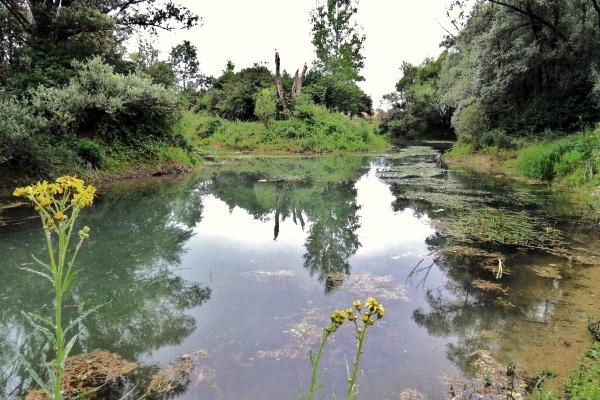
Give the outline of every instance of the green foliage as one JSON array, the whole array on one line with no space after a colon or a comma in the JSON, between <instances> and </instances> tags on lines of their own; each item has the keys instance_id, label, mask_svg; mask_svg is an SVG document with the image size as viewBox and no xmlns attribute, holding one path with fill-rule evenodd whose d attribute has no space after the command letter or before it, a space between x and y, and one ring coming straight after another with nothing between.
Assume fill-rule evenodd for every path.
<instances>
[{"instance_id":1,"label":"green foliage","mask_svg":"<svg viewBox=\"0 0 600 400\"><path fill-rule=\"evenodd\" d=\"M479 138L489 128L490 122L483 108L480 103L474 103L458 111L452 116L452 123L455 129L457 136L478 146L480 142Z\"/></svg>"},{"instance_id":2,"label":"green foliage","mask_svg":"<svg viewBox=\"0 0 600 400\"><path fill-rule=\"evenodd\" d=\"M595 182L600 171L600 164L598 160L598 149L600 145L600 127L594 130L550 141L537 143L526 147L520 151L515 165L520 172L531 178L542 180L550 180L556 177L565 178L568 182L579 185L589 182Z\"/></svg>"},{"instance_id":3,"label":"green foliage","mask_svg":"<svg viewBox=\"0 0 600 400\"><path fill-rule=\"evenodd\" d=\"M76 151L79 157L83 160L88 163L93 167L100 168L103 160L105 156L105 152L103 147L98 141L87 139L81 139L76 142Z\"/></svg>"},{"instance_id":4,"label":"green foliage","mask_svg":"<svg viewBox=\"0 0 600 400\"><path fill-rule=\"evenodd\" d=\"M577 369L571 373L565 382L565 399L576 400L583 400L600 398L600 342L595 342L593 346L584 354Z\"/></svg>"},{"instance_id":5,"label":"green foliage","mask_svg":"<svg viewBox=\"0 0 600 400\"><path fill-rule=\"evenodd\" d=\"M201 139L206 139L214 134L223 126L224 122L220 117L216 116L215 117L211 116L206 117L201 119L196 128L195 131L196 136Z\"/></svg>"},{"instance_id":6,"label":"green foliage","mask_svg":"<svg viewBox=\"0 0 600 400\"><path fill-rule=\"evenodd\" d=\"M320 5L315 9L311 11L310 21L312 25L312 43L315 47L317 59L317 68L339 80L353 82L365 80L360 74L360 70L364 67L364 57L361 53L366 36L360 34L360 29L353 19L357 12L358 0L327 0L324 5Z\"/></svg>"},{"instance_id":7,"label":"green foliage","mask_svg":"<svg viewBox=\"0 0 600 400\"><path fill-rule=\"evenodd\" d=\"M504 130L500 129L494 129L490 131L485 131L481 136L479 140L479 146L482 148L495 147L499 149L507 149L512 147L513 143L511 139Z\"/></svg>"},{"instance_id":8,"label":"green foliage","mask_svg":"<svg viewBox=\"0 0 600 400\"><path fill-rule=\"evenodd\" d=\"M199 72L199 63L197 57L197 48L191 44L189 40L184 40L182 43L172 48L169 57L169 63L176 77L179 88L183 91L193 91L201 85L201 76Z\"/></svg>"},{"instance_id":9,"label":"green foliage","mask_svg":"<svg viewBox=\"0 0 600 400\"><path fill-rule=\"evenodd\" d=\"M391 109L382 115L380 127L382 131L396 137L402 137L415 138L423 135L446 138L451 137L450 112L442 106L438 86L438 78L447 53L443 52L437 59L426 59L419 67L405 62L401 68L403 76L396 84L396 92L383 96L391 105Z\"/></svg>"},{"instance_id":10,"label":"green foliage","mask_svg":"<svg viewBox=\"0 0 600 400\"><path fill-rule=\"evenodd\" d=\"M329 109L352 115L358 115L364 112L368 114L372 114L372 100L356 83L342 79L330 74L325 74L319 71L310 70L308 73L305 80L302 93L311 98L314 103L324 105Z\"/></svg>"},{"instance_id":11,"label":"green foliage","mask_svg":"<svg viewBox=\"0 0 600 400\"><path fill-rule=\"evenodd\" d=\"M195 147L239 151L310 152L332 152L340 150L353 151L363 151L387 148L387 143L383 137L375 135L370 127L361 119L353 119L335 112L330 112L324 107L300 100L289 119L271 121L268 126L255 122L234 122L212 116L206 113L185 113L186 131L196 138L193 143Z\"/></svg>"},{"instance_id":12,"label":"green foliage","mask_svg":"<svg viewBox=\"0 0 600 400\"><path fill-rule=\"evenodd\" d=\"M261 122L267 126L271 120L275 119L277 112L276 94L274 88L265 88L260 91L256 99L254 113Z\"/></svg>"},{"instance_id":13,"label":"green foliage","mask_svg":"<svg viewBox=\"0 0 600 400\"><path fill-rule=\"evenodd\" d=\"M256 99L260 91L271 87L274 82L274 78L270 71L264 66L256 64L251 68L243 69L237 73L233 72L234 65L231 63L221 77L215 80L212 88L203 96L201 108L205 110L216 114L223 118L233 121L256 121L258 117L254 114Z\"/></svg>"},{"instance_id":14,"label":"green foliage","mask_svg":"<svg viewBox=\"0 0 600 400\"><path fill-rule=\"evenodd\" d=\"M502 129L510 136L521 134L540 134L549 130L566 130L583 129L587 124L599 121L597 98L593 97L596 83L594 72L600 62L600 26L597 21L600 15L590 2L553 2L483 1L475 3L473 10L457 35L446 43L450 51L443 65L439 83L442 105L454 111L452 122L459 135L461 128L472 139L483 131L496 128ZM473 123L480 123L485 129L473 129ZM467 108L477 103L476 113Z\"/></svg>"},{"instance_id":15,"label":"green foliage","mask_svg":"<svg viewBox=\"0 0 600 400\"><path fill-rule=\"evenodd\" d=\"M2 92L0 92L0 128L0 165L9 161L16 155L20 153L28 140L30 140L30 136L31 132L28 126L33 123L30 116L29 110L20 102L13 98L4 98Z\"/></svg>"},{"instance_id":16,"label":"green foliage","mask_svg":"<svg viewBox=\"0 0 600 400\"><path fill-rule=\"evenodd\" d=\"M40 128L48 133L60 133L66 138L81 134L92 135L108 142L118 140L130 144L140 143L149 138L168 140L173 137L173 126L177 119L177 105L178 99L174 91L155 84L145 75L138 73L127 75L116 74L111 66L105 64L96 57L85 64L77 64L78 75L65 88L48 88L40 87L33 97L31 102L35 113L46 120Z\"/></svg>"}]
</instances>

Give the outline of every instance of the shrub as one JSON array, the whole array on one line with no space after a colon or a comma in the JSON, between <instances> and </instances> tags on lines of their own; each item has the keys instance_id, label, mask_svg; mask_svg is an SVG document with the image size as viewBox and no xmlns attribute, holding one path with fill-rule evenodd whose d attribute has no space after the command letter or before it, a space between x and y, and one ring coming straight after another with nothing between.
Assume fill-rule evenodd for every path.
<instances>
[{"instance_id":1,"label":"shrub","mask_svg":"<svg viewBox=\"0 0 600 400\"><path fill-rule=\"evenodd\" d=\"M76 151L78 156L83 160L88 163L93 167L100 168L105 155L104 150L100 143L94 140L86 139L81 139L76 142Z\"/></svg>"},{"instance_id":2,"label":"shrub","mask_svg":"<svg viewBox=\"0 0 600 400\"><path fill-rule=\"evenodd\" d=\"M214 134L223 126L224 122L221 118L217 116L213 117L209 116L201 119L200 123L197 126L195 132L198 138L203 139L210 137Z\"/></svg>"},{"instance_id":3,"label":"shrub","mask_svg":"<svg viewBox=\"0 0 600 400\"><path fill-rule=\"evenodd\" d=\"M472 143L477 146L479 145L479 138L488 129L490 122L482 106L478 103L474 103L461 110L456 111L452 119L452 124L455 129L457 136Z\"/></svg>"},{"instance_id":4,"label":"shrub","mask_svg":"<svg viewBox=\"0 0 600 400\"><path fill-rule=\"evenodd\" d=\"M511 138L507 135L505 131L501 129L496 129L484 132L481 136L479 140L479 146L483 148L491 147L495 147L499 149L507 149L512 147L512 142Z\"/></svg>"},{"instance_id":5,"label":"shrub","mask_svg":"<svg viewBox=\"0 0 600 400\"><path fill-rule=\"evenodd\" d=\"M268 125L271 120L275 119L277 112L277 106L276 97L275 91L271 88L265 88L260 91L256 99L254 113L259 120L266 126Z\"/></svg>"},{"instance_id":6,"label":"shrub","mask_svg":"<svg viewBox=\"0 0 600 400\"><path fill-rule=\"evenodd\" d=\"M40 87L31 100L34 113L44 119L43 130L54 134L61 132L68 138L73 138L75 134L85 133L100 137L109 142L117 140L132 144L150 137L169 140L173 133L173 126L179 116L177 112L178 98L174 90L152 83L152 79L141 73L126 75L120 75L113 72L113 67L105 64L97 57L85 64L77 63L78 75L70 81L68 86L60 88L50 88Z\"/></svg>"}]
</instances>

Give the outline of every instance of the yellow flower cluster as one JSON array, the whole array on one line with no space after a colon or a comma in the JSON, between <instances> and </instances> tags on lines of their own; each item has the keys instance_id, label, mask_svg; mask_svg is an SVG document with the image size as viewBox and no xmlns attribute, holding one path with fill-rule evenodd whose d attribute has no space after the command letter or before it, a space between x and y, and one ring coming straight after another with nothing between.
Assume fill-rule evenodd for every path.
<instances>
[{"instance_id":1,"label":"yellow flower cluster","mask_svg":"<svg viewBox=\"0 0 600 400\"><path fill-rule=\"evenodd\" d=\"M364 324L373 325L374 321L371 317L375 317L378 319L383 318L385 314L385 309L382 304L378 302L374 297L368 297L365 303L366 312L361 315L362 303L358 300L354 300L353 305L358 313L358 317L357 317L353 308L349 308L344 311L338 309L333 312L330 317L332 324L325 328L327 333L333 333L341 326L346 319L349 321L355 321L360 317Z\"/></svg>"},{"instance_id":2,"label":"yellow flower cluster","mask_svg":"<svg viewBox=\"0 0 600 400\"><path fill-rule=\"evenodd\" d=\"M84 181L74 176L64 176L57 178L55 182L40 181L33 185L22 187L18 187L13 191L13 195L19 197L24 197L30 200L42 217L44 228L52 230L56 229L56 222L62 223L69 221L69 216L65 213L71 208L77 210L81 209L92 204L96 193L96 188L91 185L85 185Z\"/></svg>"},{"instance_id":3,"label":"yellow flower cluster","mask_svg":"<svg viewBox=\"0 0 600 400\"><path fill-rule=\"evenodd\" d=\"M48 210L52 204L60 204L65 205L65 200L71 198L71 205L81 208L91 205L95 196L96 188L91 185L84 185L84 181L73 176L63 176L56 179L55 183L50 183L46 181L41 181L33 185L23 187L19 187L14 190L13 195L19 197L25 197L32 201L35 205ZM57 210L54 215L57 220L64 218L64 214Z\"/></svg>"}]
</instances>

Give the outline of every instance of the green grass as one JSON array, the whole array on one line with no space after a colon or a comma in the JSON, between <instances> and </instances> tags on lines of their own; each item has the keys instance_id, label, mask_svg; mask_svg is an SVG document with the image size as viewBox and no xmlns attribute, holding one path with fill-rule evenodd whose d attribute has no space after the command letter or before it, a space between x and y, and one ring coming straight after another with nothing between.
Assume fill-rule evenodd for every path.
<instances>
[{"instance_id":1,"label":"green grass","mask_svg":"<svg viewBox=\"0 0 600 400\"><path fill-rule=\"evenodd\" d=\"M519 172L528 177L540 180L563 180L567 183L577 186L589 185L596 185L600 180L597 176L600 172L600 125L595 129L549 141L540 141L524 148L520 151L516 161L515 166Z\"/></svg>"},{"instance_id":2,"label":"green grass","mask_svg":"<svg viewBox=\"0 0 600 400\"><path fill-rule=\"evenodd\" d=\"M560 399L573 400L583 400L600 399L600 342L595 342L594 345L583 354L580 359L579 366L573 371L569 375L565 380L564 387L560 390L556 389L552 390L536 390L531 397L534 400L556 400Z\"/></svg>"},{"instance_id":3,"label":"green grass","mask_svg":"<svg viewBox=\"0 0 600 400\"><path fill-rule=\"evenodd\" d=\"M189 141L196 150L202 153L212 153L221 151L267 153L330 153L339 151L364 152L386 149L388 145L386 138L375 134L373 126L359 118L352 118L336 113L330 112L323 107L311 105L294 114L289 119L272 121L267 125L257 122L229 121L204 113L185 112L179 127L181 132Z\"/></svg>"}]
</instances>

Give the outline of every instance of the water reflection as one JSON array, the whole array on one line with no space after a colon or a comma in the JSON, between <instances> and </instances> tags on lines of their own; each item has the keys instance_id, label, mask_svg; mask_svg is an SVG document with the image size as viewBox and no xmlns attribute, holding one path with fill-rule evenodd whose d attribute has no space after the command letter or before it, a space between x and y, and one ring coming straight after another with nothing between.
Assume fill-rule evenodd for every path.
<instances>
[{"instance_id":1,"label":"water reflection","mask_svg":"<svg viewBox=\"0 0 600 400\"><path fill-rule=\"evenodd\" d=\"M185 251L184 245L192 235L192 227L202 219L201 194L194 181L164 183L159 189L152 182L133 188L115 187L113 191L103 194L91 210L81 215L81 223L92 227L91 237L80 254L78 264L82 271L64 298L64 318L72 320L85 310L100 304L105 305L79 323L80 336L72 353L76 354L100 348L117 353L127 359L136 360L140 355L170 344L178 344L196 328L196 320L185 311L198 306L210 298L211 290L200 283L187 281L173 273ZM51 356L50 348L36 335L28 335L32 330L19 311L24 310L45 316L51 313L52 296L46 281L19 270L17 266L31 265L31 253L40 258L44 258L43 237L37 220L33 220L17 235L12 226L2 230L0 270L1 281L10 284L1 286L0 332L4 332L1 348L0 369L2 373L0 388L1 398L12 398L25 395L31 380L16 359L19 352L34 365Z\"/></svg>"},{"instance_id":2,"label":"water reflection","mask_svg":"<svg viewBox=\"0 0 600 400\"><path fill-rule=\"evenodd\" d=\"M239 158L192 176L118 184L103 189L96 205L82 215L84 223L92 227L92 236L78 260L83 270L69 294L66 313L71 319L96 304L106 304L80 324L81 336L74 353L101 348L141 364L136 378L141 388L158 366L175 361L183 354L204 354L190 379L173 398L192 399L280 398L309 380L307 354L332 310L349 304L354 298L374 294L383 296L387 312L380 329L373 329L364 363L365 378L373 398L397 398L406 387L415 388L433 398L442 398L445 389L438 379L443 374L468 374L471 370L471 353L483 348L507 352L514 351L513 332L524 331L524 324L550 323L563 293L557 278L538 276L532 266L562 263L550 255L504 248L479 249L502 254L508 273L497 283L493 269L482 267L482 258L447 251L460 244L435 227L438 221L460 217L466 208L495 207L547 211L547 200L539 207L539 195L478 175L445 168L437 164L437 151L429 147L412 147L388 157ZM0 300L0 335L0 398L13 398L24 395L33 383L17 361L18 351L34 362L48 356L49 347L26 326L21 310L48 315L52 300L44 282L19 271L17 267L29 265L32 255L43 256L42 240L37 221L0 229ZM333 350L323 358L325 382L345 382L344 354L353 354L353 340L340 333Z\"/></svg>"}]
</instances>

